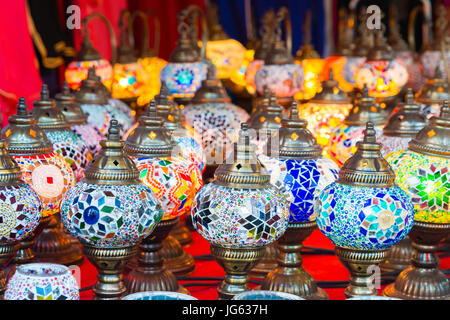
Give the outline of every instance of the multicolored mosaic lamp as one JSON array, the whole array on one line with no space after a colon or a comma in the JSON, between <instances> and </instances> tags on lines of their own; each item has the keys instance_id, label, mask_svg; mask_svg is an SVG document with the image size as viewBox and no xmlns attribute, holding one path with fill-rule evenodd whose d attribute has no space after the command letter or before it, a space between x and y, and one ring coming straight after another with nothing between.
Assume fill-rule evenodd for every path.
<instances>
[{"instance_id":1,"label":"multicolored mosaic lamp","mask_svg":"<svg viewBox=\"0 0 450 320\"><path fill-rule=\"evenodd\" d=\"M62 92L55 95L56 105L63 114L66 120L71 126L72 131L80 137L86 144L91 155L95 156L101 148L100 141L104 139L103 134L95 127L87 122L87 115L84 114L79 104L75 100L75 95L71 93L66 81L63 83Z\"/></svg>"},{"instance_id":2,"label":"multicolored mosaic lamp","mask_svg":"<svg viewBox=\"0 0 450 320\"><path fill-rule=\"evenodd\" d=\"M34 231L39 226L42 208L42 204L38 195L33 188L22 180L22 173L20 168L16 161L8 153L6 149L6 144L4 140L0 140L0 179L1 183L0 190L0 213L2 221L0 231L0 298L3 300L4 293L6 289L6 279L4 269L7 264L15 257L20 241L32 236Z\"/></svg>"},{"instance_id":3,"label":"multicolored mosaic lamp","mask_svg":"<svg viewBox=\"0 0 450 320\"><path fill-rule=\"evenodd\" d=\"M391 246L406 237L413 225L414 214L413 205L408 195L394 183L395 175L391 167L381 154L381 144L376 142L376 133L373 123L367 122L363 141L357 142L357 152L345 162L340 171L338 179L324 188L317 198L314 211L319 228L336 246L335 251L338 257L351 274L350 283L344 292L347 298L358 296L374 296L378 294L371 280L372 273L370 269L384 260Z\"/></svg>"},{"instance_id":4,"label":"multicolored mosaic lamp","mask_svg":"<svg viewBox=\"0 0 450 320\"><path fill-rule=\"evenodd\" d=\"M324 151L326 156L336 161L339 166L343 165L345 161L355 153L357 149L356 145L358 141L362 139L364 135L365 125L368 121L374 122L377 136L381 135L383 126L386 120L383 117L381 113L380 108L374 97L369 96L368 89L365 85L363 91L360 97L354 99L353 106L342 125L332 130L330 142Z\"/></svg>"},{"instance_id":5,"label":"multicolored mosaic lamp","mask_svg":"<svg viewBox=\"0 0 450 320\"><path fill-rule=\"evenodd\" d=\"M152 100L149 107L148 114L144 114L139 120L139 125L127 138L124 149L136 165L140 173L140 179L144 184L152 189L161 203L164 214L162 222L158 224L152 237L146 238L140 247L137 259L138 265L127 275L126 284L129 292L148 291L174 291L187 292L184 288L179 286L174 274L163 265L161 254L162 241L166 238L171 229L177 221L177 217L190 210L195 194L203 185L200 171L197 165L182 158L177 154L172 154L175 143L169 131L165 128L163 119L156 114L156 102ZM195 264L192 258L191 267Z\"/></svg>"},{"instance_id":6,"label":"multicolored mosaic lamp","mask_svg":"<svg viewBox=\"0 0 450 320\"><path fill-rule=\"evenodd\" d=\"M294 62L291 52L292 44L292 33L289 12L286 7L281 7L277 13L275 20L275 25L274 40L272 48L267 54L264 65L258 70L255 76L255 81L256 89L259 95L263 94L265 85L273 92L275 92L278 102L286 108L288 108L293 100L293 96L303 88L304 74L302 68ZM285 21L286 38L286 42L281 40L281 22Z\"/></svg>"},{"instance_id":7,"label":"multicolored mosaic lamp","mask_svg":"<svg viewBox=\"0 0 450 320\"><path fill-rule=\"evenodd\" d=\"M415 211L413 228L409 235L413 242L413 247L416 251L411 261L412 265L401 272L394 284L389 285L382 294L403 299L450 299L450 282L446 275L440 270L436 253L440 241L446 238L450 232L450 213L449 209L450 187L450 109L446 100L442 105L440 116L429 119L429 123L410 141L408 149L395 152L388 155L387 159L395 171L397 184L406 192L413 202Z\"/></svg>"},{"instance_id":8,"label":"multicolored mosaic lamp","mask_svg":"<svg viewBox=\"0 0 450 320\"><path fill-rule=\"evenodd\" d=\"M338 82L334 80L333 72L331 68L328 80L322 82L321 87L321 91L316 94L313 98L306 103L298 106L298 111L299 117L306 120L308 124L308 129L313 134L316 139L318 144L323 147L327 146L331 138L332 130L335 128L340 126L348 115L352 107L352 103L346 94L338 88Z\"/></svg>"},{"instance_id":9,"label":"multicolored mosaic lamp","mask_svg":"<svg viewBox=\"0 0 450 320\"><path fill-rule=\"evenodd\" d=\"M71 89L75 90L79 88L82 82L87 76L89 68L94 67L96 72L98 73L103 83L109 88L111 88L113 73L113 69L111 64L108 60L102 59L101 55L93 46L89 38L89 30L87 27L87 23L94 18L99 18L104 22L109 31L112 57L112 63L114 64L116 60L116 40L114 31L111 24L107 18L98 12L96 12L82 19L84 33L80 51L78 54L77 60L70 63L65 70L65 79Z\"/></svg>"},{"instance_id":10,"label":"multicolored mosaic lamp","mask_svg":"<svg viewBox=\"0 0 450 320\"><path fill-rule=\"evenodd\" d=\"M118 121L112 119L107 138L101 142L102 149L86 169L84 178L68 191L60 207L65 228L82 242L84 253L90 261L98 270L97 282L93 289L96 300L110 299L120 299L127 292L122 279L123 267L136 251L136 246L142 240L150 235L157 224L161 221L163 214L158 200L150 188L141 183L139 179L139 172L132 160L123 151L124 142L120 140Z\"/></svg>"},{"instance_id":11,"label":"multicolored mosaic lamp","mask_svg":"<svg viewBox=\"0 0 450 320\"><path fill-rule=\"evenodd\" d=\"M429 119L433 116L439 116L440 112L440 106L443 101L450 99L449 88L449 83L438 68L435 73L435 77L432 79L428 79L424 87L416 95L416 101L421 104L421 109L426 115Z\"/></svg>"},{"instance_id":12,"label":"multicolored mosaic lamp","mask_svg":"<svg viewBox=\"0 0 450 320\"><path fill-rule=\"evenodd\" d=\"M184 20L189 18L194 14L200 14L202 21L202 43L207 43L208 37L207 23L203 13L197 6L190 6L178 14L178 31L180 36L177 43L177 46L172 53L168 63L161 71L160 76L160 80L166 82L169 92L179 104L187 104L193 97L195 93L201 86L202 80L206 79L208 64L204 61L206 56L206 46L202 46L200 54L197 49L192 46L192 40L189 34L189 26Z\"/></svg>"},{"instance_id":13,"label":"multicolored mosaic lamp","mask_svg":"<svg viewBox=\"0 0 450 320\"><path fill-rule=\"evenodd\" d=\"M281 129L275 139L279 139L279 149L271 151L268 156L260 155L259 159L271 175L271 183L285 192L290 201L290 216L287 230L279 240L277 245L279 250L278 261L278 267L269 273L262 283L261 290L280 291L298 295L306 299L329 299L324 290L319 288L310 274L303 269L301 254L302 244L317 226L314 214L314 204L316 197L325 187L336 179L339 168L333 161L321 156L322 150L311 133L307 128L307 122L303 119L299 119L296 102L292 104L290 112L290 118L283 120Z\"/></svg>"},{"instance_id":14,"label":"multicolored mosaic lamp","mask_svg":"<svg viewBox=\"0 0 450 320\"><path fill-rule=\"evenodd\" d=\"M227 159L226 163L219 166L215 173L215 179L204 187L196 196L192 213L193 221L195 228L211 245L211 252L219 264L226 272L225 279L218 289L219 299L229 299L242 292L249 290L247 283L249 270L261 259L265 252L265 246L274 242L285 232L289 217L289 202L277 188L270 184L270 175L257 158L254 147L250 142L247 123L243 123L238 142L234 144L234 154Z\"/></svg>"},{"instance_id":15,"label":"multicolored mosaic lamp","mask_svg":"<svg viewBox=\"0 0 450 320\"><path fill-rule=\"evenodd\" d=\"M75 176L70 166L62 156L53 151L53 146L43 130L36 124L37 120L34 116L28 113L26 104L24 98L20 98L17 108L17 114L9 117L9 125L4 128L1 133L1 139L5 140L8 153L18 164L22 172L22 178L38 195L42 204L41 221L40 230L49 224L54 226L46 231L52 232L54 240L59 233L55 219L51 217L60 211L60 203L62 198L70 186L75 184ZM35 257L32 247L35 245L34 238L41 231L37 231L34 235L29 236L21 241L14 263L17 264L23 264L30 263ZM58 242L62 247L70 249L70 240L62 243ZM57 240L61 240L60 236Z\"/></svg>"}]
</instances>

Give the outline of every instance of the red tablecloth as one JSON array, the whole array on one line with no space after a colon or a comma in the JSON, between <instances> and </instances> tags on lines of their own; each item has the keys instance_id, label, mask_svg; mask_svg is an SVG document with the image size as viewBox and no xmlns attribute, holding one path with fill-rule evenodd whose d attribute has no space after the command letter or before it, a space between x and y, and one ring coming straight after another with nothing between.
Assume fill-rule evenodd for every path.
<instances>
[{"instance_id":1,"label":"red tablecloth","mask_svg":"<svg viewBox=\"0 0 450 320\"><path fill-rule=\"evenodd\" d=\"M304 264L304 268L313 276L316 281L342 281L348 280L349 275L348 271L344 268L335 255L303 255ZM196 270L189 276L196 277L224 277L224 270L214 261L196 260ZM210 254L210 245L196 232L192 232L193 244L184 249L193 256ZM82 288L94 285L96 281L96 269L85 259L81 267L81 284ZM201 300L217 299L217 287L213 286L205 286L203 287L191 287L187 288L191 295ZM315 230L311 236L304 242L305 246L315 247L329 249L334 249L333 245L319 230ZM325 289L331 300L341 300L345 299L343 287L334 289ZM91 300L94 293L90 290L81 292L81 300ZM442 269L446 269L450 268L450 257L445 257L440 260ZM180 280L180 284L185 283ZM384 288L382 285L380 292ZM252 289L255 285L251 284Z\"/></svg>"}]
</instances>

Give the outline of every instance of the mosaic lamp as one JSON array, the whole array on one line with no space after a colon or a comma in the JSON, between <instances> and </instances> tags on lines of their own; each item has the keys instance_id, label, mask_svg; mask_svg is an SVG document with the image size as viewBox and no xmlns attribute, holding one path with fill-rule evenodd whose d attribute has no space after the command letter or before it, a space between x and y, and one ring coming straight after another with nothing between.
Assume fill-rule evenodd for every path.
<instances>
[{"instance_id":1,"label":"mosaic lamp","mask_svg":"<svg viewBox=\"0 0 450 320\"><path fill-rule=\"evenodd\" d=\"M305 103L298 106L298 111L299 117L306 120L308 124L308 129L313 134L316 139L318 144L323 147L327 146L331 138L332 130L340 126L348 115L352 107L352 103L346 94L338 86L338 82L334 80L333 72L330 68L328 80L322 82L321 87L321 91L316 94L312 99Z\"/></svg>"},{"instance_id":2,"label":"mosaic lamp","mask_svg":"<svg viewBox=\"0 0 450 320\"><path fill-rule=\"evenodd\" d=\"M35 238L48 223L54 226L46 231L51 231L53 235L53 239L61 240L60 233L55 219L51 217L60 211L60 201L71 185L75 184L75 177L72 169L62 156L53 151L53 146L45 133L36 123L36 118L27 111L27 106L24 98L20 98L17 108L17 114L9 117L9 124L1 131L1 139L5 140L8 153L18 164L22 173L22 178L38 195L42 204L41 219L41 223L38 230L21 241L14 262L17 265L29 263L36 257L32 249L35 244ZM70 249L70 240L64 242L63 248ZM58 244L62 244L59 240Z\"/></svg>"},{"instance_id":3,"label":"mosaic lamp","mask_svg":"<svg viewBox=\"0 0 450 320\"><path fill-rule=\"evenodd\" d=\"M378 295L371 278L372 274L371 268L385 259L390 247L404 238L412 228L414 215L413 205L407 193L394 183L395 175L391 167L381 154L381 144L376 142L376 133L373 123L367 122L363 140L358 142L356 153L345 162L339 172L339 178L324 188L317 197L314 210L318 226L322 233L334 243L337 256L350 273L350 283L344 292L347 298L358 296L374 296Z\"/></svg>"},{"instance_id":4,"label":"mosaic lamp","mask_svg":"<svg viewBox=\"0 0 450 320\"><path fill-rule=\"evenodd\" d=\"M184 20L195 14L200 14L202 22L202 43L207 43L208 36L207 23L203 13L199 7L193 5L178 13L178 31L180 36L177 43L177 46L172 53L168 63L161 71L160 76L160 80L165 82L169 90L169 92L174 98L177 103L185 105L192 99L195 93L200 87L207 75L208 63L204 61L206 56L206 46L202 46L199 53L197 49L193 45L192 40L189 35L190 27Z\"/></svg>"},{"instance_id":5,"label":"mosaic lamp","mask_svg":"<svg viewBox=\"0 0 450 320\"><path fill-rule=\"evenodd\" d=\"M169 131L165 128L163 119L157 115L156 104L153 99L147 110L139 120L139 125L127 138L124 149L136 165L140 173L140 180L147 186L153 190L161 204L164 215L161 222L157 225L154 234L150 237L145 239L139 248L137 259L137 266L128 266L129 272L126 279L126 285L130 293L141 291L174 291L187 292L184 288L179 286L175 276L162 262L161 250L163 241L176 223L179 216L190 210L195 194L203 185L200 171L197 165L181 157L177 153L173 154L175 143ZM191 270L195 267L193 259L185 260Z\"/></svg>"},{"instance_id":6,"label":"mosaic lamp","mask_svg":"<svg viewBox=\"0 0 450 320\"><path fill-rule=\"evenodd\" d=\"M264 65L258 70L255 76L255 81L256 89L259 95L263 94L264 87L266 86L276 94L277 100L283 107L288 108L293 100L293 96L303 88L303 81L304 77L302 68L294 62L291 52L292 44L292 33L289 12L286 7L282 7L277 13L275 20L274 42L271 49L267 54ZM286 39L286 43L281 38L281 22L285 21Z\"/></svg>"},{"instance_id":7,"label":"mosaic lamp","mask_svg":"<svg viewBox=\"0 0 450 320\"><path fill-rule=\"evenodd\" d=\"M55 95L56 105L63 114L66 120L71 126L71 130L83 140L87 146L89 151L92 156L95 156L101 148L100 141L104 139L103 135L94 125L87 123L87 115L82 110L79 104L75 100L75 95L71 93L70 88L65 80L61 92Z\"/></svg>"},{"instance_id":8,"label":"mosaic lamp","mask_svg":"<svg viewBox=\"0 0 450 320\"><path fill-rule=\"evenodd\" d=\"M69 189L63 200L61 207L62 219L65 227L71 234L82 242L84 253L98 271L97 282L93 289L96 300L113 299L120 299L127 292L122 279L122 270L128 259L132 257L139 242L151 234L156 225L161 221L163 214L158 200L150 188L141 183L139 179L139 172L134 163L123 151L124 142L120 141L118 121L112 119L107 138L101 142L102 149L85 170L85 177L74 186Z\"/></svg>"},{"instance_id":9,"label":"mosaic lamp","mask_svg":"<svg viewBox=\"0 0 450 320\"><path fill-rule=\"evenodd\" d=\"M32 236L34 231L39 224L42 210L42 204L38 195L29 184L25 183L22 179L22 173L20 168L16 161L8 153L6 149L6 144L4 140L0 140L0 215L2 222L0 230L0 297L2 300L6 287L6 279L4 269L15 256L19 246L20 241Z\"/></svg>"},{"instance_id":10,"label":"mosaic lamp","mask_svg":"<svg viewBox=\"0 0 450 320\"><path fill-rule=\"evenodd\" d=\"M228 158L226 162L217 168L214 181L208 184L196 195L192 213L193 223L198 232L211 244L211 253L226 273L224 280L218 289L219 299L230 299L238 294L249 290L247 283L249 270L265 255L265 246L272 243L282 236L286 229L289 217L289 202L279 189L270 184L270 175L257 158L254 147L251 143L247 124L243 122L238 142L234 144L233 154Z\"/></svg>"},{"instance_id":11,"label":"mosaic lamp","mask_svg":"<svg viewBox=\"0 0 450 320\"><path fill-rule=\"evenodd\" d=\"M432 79L428 79L425 84L421 91L416 94L416 101L421 104L421 109L426 115L429 119L433 116L439 116L440 108L442 101L450 99L449 88L449 84L447 80L440 70L438 68L435 73L435 77Z\"/></svg>"},{"instance_id":12,"label":"mosaic lamp","mask_svg":"<svg viewBox=\"0 0 450 320\"><path fill-rule=\"evenodd\" d=\"M385 122L385 118L382 116L379 105L374 97L369 96L368 89L365 85L363 91L360 97L354 99L352 108L342 124L332 130L331 137L328 146L324 150L326 156L331 158L340 166L342 166L346 160L355 153L357 148L356 145L358 141L362 139L364 135L365 125L368 120L374 123L377 136L381 135L383 126Z\"/></svg>"},{"instance_id":13,"label":"mosaic lamp","mask_svg":"<svg viewBox=\"0 0 450 320\"><path fill-rule=\"evenodd\" d=\"M383 130L383 134L377 138L377 142L382 144L381 154L385 157L394 152L401 150L407 149L409 141L427 124L427 120L425 116L420 110L420 106L414 102L414 96L411 88L408 88L405 97L405 102L398 105L398 112L392 114ZM380 266L382 270L388 272L397 271L401 271L409 266L413 253L413 249L409 237L407 237L391 248L387 258Z\"/></svg>"},{"instance_id":14,"label":"mosaic lamp","mask_svg":"<svg viewBox=\"0 0 450 320\"><path fill-rule=\"evenodd\" d=\"M311 133L307 128L307 122L303 119L299 119L296 102L292 104L290 112L290 117L283 120L279 135L273 138L279 139L279 149L270 150L268 156L260 154L259 159L271 175L271 183L285 192L290 201L290 215L287 230L278 241L278 267L268 273L261 286L261 290L279 291L298 295L306 299L328 299L328 295L319 287L309 273L304 270L302 266L301 250L303 246L302 242L310 235L317 226L314 214L314 202L316 197L325 187L336 179L339 168L332 160L321 156L322 150Z\"/></svg>"},{"instance_id":15,"label":"mosaic lamp","mask_svg":"<svg viewBox=\"0 0 450 320\"><path fill-rule=\"evenodd\" d=\"M94 18L99 18L104 22L109 32L113 64L116 60L116 37L112 26L110 22L106 17L99 13L96 12L86 17L82 20L83 28L83 41L81 45L81 49L76 60L69 63L65 71L65 79L71 89L76 90L80 87L82 80L86 79L89 68L94 67L96 72L98 73L103 83L109 88L111 88L113 73L113 68L111 64L108 60L102 58L99 52L94 48L89 36L89 30L87 26L87 23Z\"/></svg>"},{"instance_id":16,"label":"mosaic lamp","mask_svg":"<svg viewBox=\"0 0 450 320\"><path fill-rule=\"evenodd\" d=\"M409 143L408 149L391 153L387 158L395 171L397 184L406 192L411 199L414 206L414 226L409 235L413 242L413 247L416 251L411 261L411 265L401 272L394 283L385 288L384 295L405 299L450 299L450 282L445 274L440 270L436 253L440 241L446 238L450 232L450 214L449 208L450 186L449 178L450 152L450 109L446 100L442 105L440 116L429 119L428 125L421 129Z\"/></svg>"}]
</instances>

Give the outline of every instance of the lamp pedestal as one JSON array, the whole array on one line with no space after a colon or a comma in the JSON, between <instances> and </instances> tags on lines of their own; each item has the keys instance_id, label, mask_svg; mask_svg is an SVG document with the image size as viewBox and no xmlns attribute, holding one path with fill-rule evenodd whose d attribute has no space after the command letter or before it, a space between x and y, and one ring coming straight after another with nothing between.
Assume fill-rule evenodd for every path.
<instances>
[{"instance_id":1,"label":"lamp pedestal","mask_svg":"<svg viewBox=\"0 0 450 320\"><path fill-rule=\"evenodd\" d=\"M133 268L133 260L128 268L131 270L125 278L125 284L129 293L148 291L171 291L189 294L187 290L178 284L177 280L174 274L164 265L162 255L162 242L168 235L173 227L176 223L176 219L162 221L157 224L152 234L148 237L139 245L137 256L137 266Z\"/></svg>"},{"instance_id":2,"label":"lamp pedestal","mask_svg":"<svg viewBox=\"0 0 450 320\"><path fill-rule=\"evenodd\" d=\"M318 226L314 220L310 222L296 223L289 223L286 231L282 237L278 240L278 267L269 273L262 283L261 290L278 291L297 295L305 299L316 300L327 300L328 296L323 289L317 287L316 283L310 274L303 269L302 264L301 250L303 247L303 242L313 231Z\"/></svg>"},{"instance_id":3,"label":"lamp pedestal","mask_svg":"<svg viewBox=\"0 0 450 320\"><path fill-rule=\"evenodd\" d=\"M275 242L265 247L265 254L255 267L250 271L250 276L256 278L260 279L264 279L267 275L270 272L279 266L278 265L277 259L279 252L279 250Z\"/></svg>"},{"instance_id":4,"label":"lamp pedestal","mask_svg":"<svg viewBox=\"0 0 450 320\"><path fill-rule=\"evenodd\" d=\"M223 282L217 290L219 295L218 300L227 300L231 299L236 295L249 290L247 282L248 280L248 274L251 268L262 258L265 253L265 247L257 247L251 248L247 247L237 248L228 248L216 245L211 245L211 254L214 256L218 263L224 270L226 274Z\"/></svg>"},{"instance_id":5,"label":"lamp pedestal","mask_svg":"<svg viewBox=\"0 0 450 320\"><path fill-rule=\"evenodd\" d=\"M186 223L185 224L186 219L191 219L190 214L191 213L186 213L185 219L181 221L181 218L178 218L178 222L177 223L172 230L170 234L172 236L178 241L181 246L186 247L184 246L189 246L193 242L190 230L187 228Z\"/></svg>"},{"instance_id":6,"label":"lamp pedestal","mask_svg":"<svg viewBox=\"0 0 450 320\"><path fill-rule=\"evenodd\" d=\"M124 287L122 272L127 261L136 253L136 246L114 248L114 247L105 248L93 246L87 244L83 244L83 251L89 260L96 268L98 272L97 281L93 289L95 295L94 300L120 300L127 292L125 285Z\"/></svg>"},{"instance_id":7,"label":"lamp pedestal","mask_svg":"<svg viewBox=\"0 0 450 320\"><path fill-rule=\"evenodd\" d=\"M4 296L4 292L6 291L6 285L7 281L4 270L5 268L8 264L14 257L18 248L18 244L14 243L0 243L0 300L3 300Z\"/></svg>"},{"instance_id":8,"label":"lamp pedestal","mask_svg":"<svg viewBox=\"0 0 450 320\"><path fill-rule=\"evenodd\" d=\"M445 238L450 232L450 224L440 224L415 221L412 229L409 235L413 242L412 245L416 251L411 261L412 265L400 273L396 281L385 288L382 295L404 299L409 299L446 300L450 299L450 282L444 273L438 267L438 261L435 253L438 248L439 242Z\"/></svg>"},{"instance_id":9,"label":"lamp pedestal","mask_svg":"<svg viewBox=\"0 0 450 320\"><path fill-rule=\"evenodd\" d=\"M383 272L388 272L401 271L407 268L411 264L411 260L414 254L414 250L412 246L411 238L407 237L402 240L393 246L391 248L385 261L380 264L380 267Z\"/></svg>"},{"instance_id":10,"label":"lamp pedestal","mask_svg":"<svg viewBox=\"0 0 450 320\"><path fill-rule=\"evenodd\" d=\"M184 251L181 245L175 237L170 234L162 243L161 255L162 255L164 261L164 265L173 273L178 276L184 276L192 273L195 269L195 265L194 258L188 253Z\"/></svg>"},{"instance_id":11,"label":"lamp pedestal","mask_svg":"<svg viewBox=\"0 0 450 320\"><path fill-rule=\"evenodd\" d=\"M347 298L362 296L377 296L378 293L372 281L373 273L370 269L374 266L378 266L387 256L389 249L377 250L366 250L340 247L336 247L335 250L336 254L343 265L350 273L350 285L346 288L344 293Z\"/></svg>"}]
</instances>

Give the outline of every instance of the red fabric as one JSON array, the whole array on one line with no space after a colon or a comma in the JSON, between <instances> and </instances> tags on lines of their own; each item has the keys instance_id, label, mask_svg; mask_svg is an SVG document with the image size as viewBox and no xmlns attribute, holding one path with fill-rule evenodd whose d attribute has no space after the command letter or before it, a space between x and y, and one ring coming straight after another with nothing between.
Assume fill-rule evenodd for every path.
<instances>
[{"instance_id":1,"label":"red fabric","mask_svg":"<svg viewBox=\"0 0 450 320\"><path fill-rule=\"evenodd\" d=\"M33 100L38 99L42 82L39 73L38 64L28 26L26 11L26 0L19 0L15 1L3 1L0 13L0 30L9 30L13 32L2 32L0 39L0 106L2 117L2 126L8 125L8 117L15 113L18 100L19 97L25 97L30 108Z\"/></svg>"},{"instance_id":2,"label":"red fabric","mask_svg":"<svg viewBox=\"0 0 450 320\"><path fill-rule=\"evenodd\" d=\"M346 281L349 277L349 273L343 266L335 255L303 255L303 266L313 277L317 281ZM224 277L224 270L213 260L209 261L199 260L195 261L196 268L191 277ZM210 245L196 232L192 232L193 244L184 250L192 255L203 255L210 254ZM201 300L213 300L217 298L217 286L206 286L204 287L187 287L191 295ZM334 249L333 245L319 230L315 230L311 236L304 242L305 246L315 247L329 249ZM86 259L81 267L81 286L86 287L94 285L96 281L96 270ZM343 287L338 289L325 289L331 300L341 300L345 299ZM450 257L440 258L441 269L450 268ZM90 290L81 292L81 300L91 300L94 294ZM251 289L256 285L250 284ZM381 293L385 286L378 291ZM180 281L180 285L186 282Z\"/></svg>"}]
</instances>

